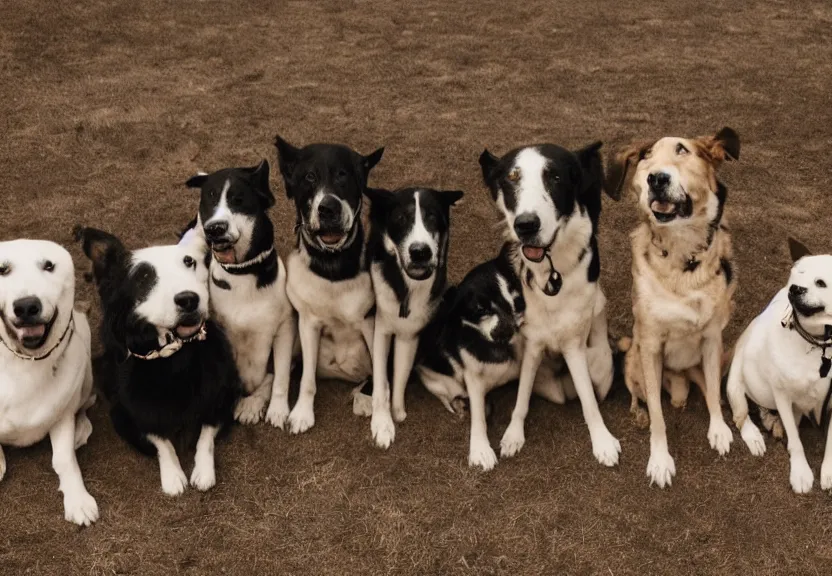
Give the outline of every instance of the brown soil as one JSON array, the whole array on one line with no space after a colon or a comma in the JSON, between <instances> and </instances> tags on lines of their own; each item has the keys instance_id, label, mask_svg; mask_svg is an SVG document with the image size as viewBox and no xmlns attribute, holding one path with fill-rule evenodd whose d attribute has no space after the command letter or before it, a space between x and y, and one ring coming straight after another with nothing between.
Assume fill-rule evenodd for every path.
<instances>
[{"instance_id":1,"label":"brown soil","mask_svg":"<svg viewBox=\"0 0 832 576\"><path fill-rule=\"evenodd\" d=\"M794 234L819 251L830 247L829 198L832 91L832 6L827 2L672 2L530 0L526 2L260 1L246 2L186 1L6 2L0 25L0 165L4 170L0 215L3 239L41 236L70 246L72 225L83 222L119 233L132 248L167 241L194 212L196 196L181 185L194 171L275 159L271 141L278 132L294 143L342 141L366 153L383 144L388 149L372 180L382 186L424 183L468 192L454 219L451 265L454 279L494 253L501 235L475 160L485 145L499 153L518 144L546 140L574 147L601 138L610 150L636 137L703 134L730 124L743 138L742 160L725 171L740 283L736 313L725 338L730 343L788 277L787 235ZM6 452L10 470L0 486L0 571L5 574L629 574L829 574L832 503L820 490L801 498L789 490L787 449L771 440L764 459L750 457L737 434L731 455L721 459L707 445L705 404L697 393L683 412L666 409L669 438L679 473L671 489L650 488L645 477L649 434L633 426L621 388L602 408L610 429L622 442L621 466L608 471L594 460L579 407L532 402L524 451L486 475L467 468L467 423L448 415L422 388L408 391L409 417L389 452L372 447L368 421L351 416L348 387L337 383L319 387L316 428L297 438L266 426L237 427L217 449L219 483L211 492L172 499L161 494L157 463L136 454L115 436L102 403L93 411L94 435L79 456L89 490L99 501L102 517L92 529L78 529L64 521L48 445ZM630 262L627 233L636 220L633 205L606 203L601 235L603 282L610 299L611 331L619 336L630 328ZM291 243L292 214L276 177L278 246L284 255ZM514 390L498 392L491 429L495 446L508 421ZM803 430L809 460L818 475L824 441L817 429ZM81 298L94 299L78 273Z\"/></svg>"}]
</instances>

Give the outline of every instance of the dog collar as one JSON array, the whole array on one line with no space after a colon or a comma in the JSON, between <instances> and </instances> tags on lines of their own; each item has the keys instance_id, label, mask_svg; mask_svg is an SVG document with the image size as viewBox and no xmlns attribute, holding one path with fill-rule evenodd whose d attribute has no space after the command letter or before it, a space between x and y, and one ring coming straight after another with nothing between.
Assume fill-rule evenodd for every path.
<instances>
[{"instance_id":1,"label":"dog collar","mask_svg":"<svg viewBox=\"0 0 832 576\"><path fill-rule=\"evenodd\" d=\"M203 341L207 339L207 333L204 322L198 332L193 336L183 339L169 333L167 335L168 343L158 350L154 350L145 355L138 354L127 349L127 358L134 357L143 360L153 360L161 358L166 358L171 356L180 350L184 344L196 341Z\"/></svg>"},{"instance_id":2,"label":"dog collar","mask_svg":"<svg viewBox=\"0 0 832 576\"><path fill-rule=\"evenodd\" d=\"M803 339L814 347L821 349L821 365L819 371L820 378L825 378L829 373L832 366L832 360L827 355L827 349L832 347L832 335L822 339L810 334L802 325L793 309L792 310L789 319L781 323L782 326L790 329L794 329ZM829 335L829 329L825 332Z\"/></svg>"},{"instance_id":3,"label":"dog collar","mask_svg":"<svg viewBox=\"0 0 832 576\"><path fill-rule=\"evenodd\" d=\"M228 264L220 262L214 258L220 266L225 270L233 274L239 274L244 272L249 268L257 265L263 262L273 254L275 249L273 244L270 248L262 252L253 258L240 263L234 263Z\"/></svg>"},{"instance_id":4,"label":"dog collar","mask_svg":"<svg viewBox=\"0 0 832 576\"><path fill-rule=\"evenodd\" d=\"M65 339L70 340L74 331L74 314L71 314L69 322L63 333L55 345L45 353L39 356L33 356L20 353L11 347L0 337L0 341L13 355L20 359L31 361L39 361L47 358L60 346Z\"/></svg>"}]
</instances>

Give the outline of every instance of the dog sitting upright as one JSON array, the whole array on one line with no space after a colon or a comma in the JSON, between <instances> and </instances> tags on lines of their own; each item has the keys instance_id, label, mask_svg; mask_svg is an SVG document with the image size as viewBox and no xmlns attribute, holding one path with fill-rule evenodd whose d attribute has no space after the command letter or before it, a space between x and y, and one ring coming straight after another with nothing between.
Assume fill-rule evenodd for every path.
<instances>
[{"instance_id":1,"label":"dog sitting upright","mask_svg":"<svg viewBox=\"0 0 832 576\"><path fill-rule=\"evenodd\" d=\"M70 253L53 242L30 240L0 242L0 377L0 445L29 446L49 435L52 447L52 465L59 478L59 489L64 493L64 515L67 521L87 526L99 518L98 504L86 489L74 451L86 443L93 429L85 411L95 402L90 354L91 334L86 314L74 309L75 291L75 271ZM6 473L6 459L0 446L0 481Z\"/></svg>"},{"instance_id":2,"label":"dog sitting upright","mask_svg":"<svg viewBox=\"0 0 832 576\"><path fill-rule=\"evenodd\" d=\"M188 179L187 186L201 189L198 220L212 254L209 275L209 288L211 307L217 321L224 329L230 342L246 396L242 398L235 409L235 417L242 423L252 424L261 421L268 400L267 422L282 429L289 414L288 396L295 331L293 311L286 294L286 270L275 249L273 227L267 211L276 203L269 185L269 164L264 159L257 167L224 169L210 174L201 174ZM274 363L274 373L269 373L268 366L271 357Z\"/></svg>"},{"instance_id":3,"label":"dog sitting upright","mask_svg":"<svg viewBox=\"0 0 832 576\"><path fill-rule=\"evenodd\" d=\"M731 314L736 283L733 271L731 237L723 217L727 189L717 179L716 172L724 160L739 159L740 139L732 129L724 128L714 136L693 139L666 137L652 143L634 145L624 150L609 165L606 187L613 195L629 189L635 193L642 222L631 235L632 251L634 328L631 346L626 343L625 382L633 397L631 409L640 421L644 419L638 400L647 402L651 432L651 448L647 471L650 481L661 487L669 486L675 473L675 463L669 452L661 403L661 386L663 382L670 390L674 405L684 405L691 379L702 388L710 415L708 437L711 447L724 455L729 449L733 436L723 417L720 404L720 380L723 351L722 332Z\"/></svg>"},{"instance_id":4,"label":"dog sitting upright","mask_svg":"<svg viewBox=\"0 0 832 576\"><path fill-rule=\"evenodd\" d=\"M748 396L762 409L777 410L787 437L790 460L790 484L795 493L808 493L812 488L814 477L805 455L799 435L798 427L803 416L811 416L828 427L832 355L832 255L811 255L808 248L790 238L790 251L794 262L787 285L777 293L763 312L753 320L740 337L735 347L727 385L727 393L735 423L752 454L762 456L767 448L758 427L748 418ZM824 457L821 469L821 489L832 490L832 444L829 426Z\"/></svg>"},{"instance_id":5,"label":"dog sitting upright","mask_svg":"<svg viewBox=\"0 0 832 576\"><path fill-rule=\"evenodd\" d=\"M543 359L550 355L562 355L581 403L584 418L589 430L593 454L602 465L613 466L619 462L620 443L607 429L597 403L605 398L612 384L613 362L607 332L606 299L599 285L600 263L596 234L600 215L603 174L598 142L575 152L550 144L517 148L498 159L486 150L480 156L483 179L505 219L515 273L521 281L526 309L522 333L525 339L517 399L510 424L501 441L501 456L510 457L517 453L525 442L524 424L536 375Z\"/></svg>"},{"instance_id":6,"label":"dog sitting upright","mask_svg":"<svg viewBox=\"0 0 832 576\"><path fill-rule=\"evenodd\" d=\"M296 148L278 136L275 141L287 196L296 206L297 247L287 258L287 295L297 312L303 364L299 397L288 418L292 433L302 433L314 425L314 400L317 376L361 383L370 376L372 369L370 354L373 341L373 316L374 296L366 250L361 211L369 173L382 157L383 149L379 149L368 156L363 156L345 146L329 144L314 144Z\"/></svg>"},{"instance_id":7,"label":"dog sitting upright","mask_svg":"<svg viewBox=\"0 0 832 576\"><path fill-rule=\"evenodd\" d=\"M198 437L190 484L200 490L208 490L215 484L214 441L221 428L233 422L233 410L239 395L239 379L228 342L220 328L208 319L208 296L205 245L199 236L192 235L179 245L152 247L129 252L115 236L92 228L76 228L76 235L93 266L93 274L103 308L101 335L108 363L116 372L104 389L111 403L111 419L118 434L142 453L158 456L163 491L169 495L182 494L188 482L180 464L173 441L190 441Z\"/></svg>"},{"instance_id":8,"label":"dog sitting upright","mask_svg":"<svg viewBox=\"0 0 832 576\"><path fill-rule=\"evenodd\" d=\"M367 189L367 195L371 201L371 228L368 246L376 305L373 352L373 405L371 427L373 438L379 447L388 448L395 438L395 423L405 420L405 391L419 343L419 334L432 318L439 307L446 286L448 249L450 226L450 209L464 194L460 191L442 192L425 188L404 188L391 193L383 190ZM388 358L394 338L392 417L390 406L390 392L388 378Z\"/></svg>"}]
</instances>

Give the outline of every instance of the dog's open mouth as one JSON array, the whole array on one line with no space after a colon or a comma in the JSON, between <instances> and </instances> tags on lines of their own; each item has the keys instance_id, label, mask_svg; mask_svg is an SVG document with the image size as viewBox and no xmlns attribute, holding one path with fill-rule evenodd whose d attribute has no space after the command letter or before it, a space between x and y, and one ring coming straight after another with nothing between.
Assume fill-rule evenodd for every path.
<instances>
[{"instance_id":1,"label":"dog's open mouth","mask_svg":"<svg viewBox=\"0 0 832 576\"><path fill-rule=\"evenodd\" d=\"M47 339L57 315L47 322L43 322L19 324L12 324L12 329L16 338L22 345L25 349L32 350L40 348Z\"/></svg>"},{"instance_id":2,"label":"dog's open mouth","mask_svg":"<svg viewBox=\"0 0 832 576\"><path fill-rule=\"evenodd\" d=\"M524 245L522 248L522 252L525 258L533 262L537 263L542 261L545 255L545 249L541 247L529 245Z\"/></svg>"},{"instance_id":3,"label":"dog's open mouth","mask_svg":"<svg viewBox=\"0 0 832 576\"><path fill-rule=\"evenodd\" d=\"M653 199L650 203L650 208L656 220L661 223L671 222L678 217L683 218L690 216L692 209L692 203L690 197L685 194L685 200L678 202L671 202L658 199Z\"/></svg>"},{"instance_id":4,"label":"dog's open mouth","mask_svg":"<svg viewBox=\"0 0 832 576\"><path fill-rule=\"evenodd\" d=\"M433 273L433 266L427 265L411 265L405 268L405 272L409 278L419 281L428 279Z\"/></svg>"},{"instance_id":5,"label":"dog's open mouth","mask_svg":"<svg viewBox=\"0 0 832 576\"><path fill-rule=\"evenodd\" d=\"M813 305L804 301L802 297L789 294L788 299L791 304L797 313L804 317L808 318L825 311L825 306L821 305Z\"/></svg>"},{"instance_id":6,"label":"dog's open mouth","mask_svg":"<svg viewBox=\"0 0 832 576\"><path fill-rule=\"evenodd\" d=\"M200 314L195 314L182 317L177 325L174 329L174 331L178 337L184 340L193 337L199 333L203 326L204 321Z\"/></svg>"},{"instance_id":7,"label":"dog's open mouth","mask_svg":"<svg viewBox=\"0 0 832 576\"><path fill-rule=\"evenodd\" d=\"M323 232L318 234L318 237L323 244L329 246L333 246L338 244L343 238L344 234L340 232Z\"/></svg>"},{"instance_id":8,"label":"dog's open mouth","mask_svg":"<svg viewBox=\"0 0 832 576\"><path fill-rule=\"evenodd\" d=\"M220 263L225 264L233 264L236 260L233 243L228 242L223 242L221 243L215 243L210 246L215 259Z\"/></svg>"}]
</instances>

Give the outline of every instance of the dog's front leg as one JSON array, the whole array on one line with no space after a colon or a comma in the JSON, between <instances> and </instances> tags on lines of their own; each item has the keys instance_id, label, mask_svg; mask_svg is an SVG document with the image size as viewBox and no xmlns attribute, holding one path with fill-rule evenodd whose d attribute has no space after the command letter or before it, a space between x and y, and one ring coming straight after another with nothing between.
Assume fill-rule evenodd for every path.
<instances>
[{"instance_id":1,"label":"dog's front leg","mask_svg":"<svg viewBox=\"0 0 832 576\"><path fill-rule=\"evenodd\" d=\"M710 423L708 433L708 438L711 448L717 450L720 455L725 455L729 452L733 437L730 428L724 420L720 400L721 378L721 367L723 348L721 332L705 336L703 343L703 367L706 389L706 402L710 415Z\"/></svg>"},{"instance_id":2,"label":"dog's front leg","mask_svg":"<svg viewBox=\"0 0 832 576\"><path fill-rule=\"evenodd\" d=\"M484 384L477 375L465 374L465 381L469 399L470 415L471 419L468 464L472 467L479 466L485 471L492 470L497 463L497 457L489 441L487 434L486 409L485 405L486 389Z\"/></svg>"},{"instance_id":3,"label":"dog's front leg","mask_svg":"<svg viewBox=\"0 0 832 576\"><path fill-rule=\"evenodd\" d=\"M810 492L814 481L813 473L806 459L794 414L791 399L779 390L772 390L777 410L786 433L787 441L787 448L790 455L790 484L795 493L801 494Z\"/></svg>"},{"instance_id":4,"label":"dog's front leg","mask_svg":"<svg viewBox=\"0 0 832 576\"><path fill-rule=\"evenodd\" d=\"M274 378L269 406L266 416L266 421L277 428L283 429L289 414L288 392L290 384L293 348L296 337L295 321L293 317L288 317L279 328L273 347L274 369Z\"/></svg>"},{"instance_id":5,"label":"dog's front leg","mask_svg":"<svg viewBox=\"0 0 832 576\"><path fill-rule=\"evenodd\" d=\"M824 457L821 469L821 488L824 490L832 490L832 425L828 425L827 436ZM825 411L827 407L824 406Z\"/></svg>"},{"instance_id":6,"label":"dog's front leg","mask_svg":"<svg viewBox=\"0 0 832 576\"><path fill-rule=\"evenodd\" d=\"M190 485L201 491L206 491L214 486L216 481L214 451L215 453L215 439L220 427L209 425L203 425L201 429L200 435L197 443L193 469L190 479Z\"/></svg>"},{"instance_id":7,"label":"dog's front leg","mask_svg":"<svg viewBox=\"0 0 832 576\"><path fill-rule=\"evenodd\" d=\"M68 412L61 418L49 432L53 452L52 461L53 468L59 477L59 489L64 495L64 505L65 519L76 524L88 526L99 518L99 510L95 500L86 489L76 457L75 450L75 416L74 412Z\"/></svg>"},{"instance_id":8,"label":"dog's front leg","mask_svg":"<svg viewBox=\"0 0 832 576\"><path fill-rule=\"evenodd\" d=\"M375 322L372 362L373 366L373 384L371 430L373 438L377 446L386 449L391 445L395 437L395 427L390 410L390 393L387 370L388 359L392 337L393 335L379 322Z\"/></svg>"},{"instance_id":9,"label":"dog's front leg","mask_svg":"<svg viewBox=\"0 0 832 576\"><path fill-rule=\"evenodd\" d=\"M361 324L361 330L363 338L367 346L367 347L372 360L374 353L374 339L375 317L374 315L370 315L363 320Z\"/></svg>"},{"instance_id":10,"label":"dog's front leg","mask_svg":"<svg viewBox=\"0 0 832 576\"><path fill-rule=\"evenodd\" d=\"M162 488L164 493L171 496L176 496L183 493L188 483L187 477L182 468L174 447L170 440L151 434L147 434L147 440L154 445L157 450L157 454L159 465Z\"/></svg>"},{"instance_id":11,"label":"dog's front leg","mask_svg":"<svg viewBox=\"0 0 832 576\"><path fill-rule=\"evenodd\" d=\"M588 366L587 354L585 346L582 342L577 342L563 350L563 355L571 375L577 393L581 403L583 415L589 430L593 449L593 453L600 463L606 466L615 466L618 462L621 449L619 442L607 429L600 412Z\"/></svg>"},{"instance_id":12,"label":"dog's front leg","mask_svg":"<svg viewBox=\"0 0 832 576\"><path fill-rule=\"evenodd\" d=\"M650 421L651 441L650 455L646 472L650 480L651 486L654 482L660 487L670 486L675 472L675 463L668 449L665 422L663 416L661 404L662 353L660 347L648 342L639 342L639 350L642 367L645 393Z\"/></svg>"},{"instance_id":13,"label":"dog's front leg","mask_svg":"<svg viewBox=\"0 0 832 576\"><path fill-rule=\"evenodd\" d=\"M418 337L414 338L409 338L402 335L397 335L395 342L393 388L392 409L395 422L401 422L405 420L407 416L405 408L405 392L415 358L418 346Z\"/></svg>"},{"instance_id":14,"label":"dog's front leg","mask_svg":"<svg viewBox=\"0 0 832 576\"><path fill-rule=\"evenodd\" d=\"M501 440L501 457L512 457L520 451L525 443L524 422L528 412L530 400L536 374L542 360L545 345L540 342L535 342L527 340L523 356L516 402L512 415L510 423Z\"/></svg>"},{"instance_id":15,"label":"dog's front leg","mask_svg":"<svg viewBox=\"0 0 832 576\"><path fill-rule=\"evenodd\" d=\"M321 326L317 319L306 315L300 315L299 320L299 333L301 342L303 367L298 399L288 418L291 433L296 434L304 432L311 428L315 424L314 409L314 399L316 391L316 376L317 364L320 342Z\"/></svg>"}]
</instances>

